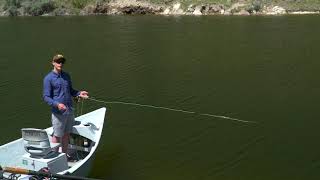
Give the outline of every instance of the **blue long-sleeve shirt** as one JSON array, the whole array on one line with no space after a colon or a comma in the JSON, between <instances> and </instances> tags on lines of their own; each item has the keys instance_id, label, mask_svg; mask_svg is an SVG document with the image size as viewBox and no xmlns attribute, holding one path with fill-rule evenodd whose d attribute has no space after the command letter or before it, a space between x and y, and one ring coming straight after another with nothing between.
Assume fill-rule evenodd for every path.
<instances>
[{"instance_id":1,"label":"blue long-sleeve shirt","mask_svg":"<svg viewBox=\"0 0 320 180\"><path fill-rule=\"evenodd\" d=\"M52 112L54 113L63 114L68 112L72 112L72 97L76 97L81 93L78 91L73 89L71 79L69 74L65 72L57 73L53 71L52 71L46 75L43 82L43 96L44 100L48 105L52 107ZM58 104L60 103L64 104L67 108L68 109L65 111L60 111L58 108Z\"/></svg>"}]
</instances>

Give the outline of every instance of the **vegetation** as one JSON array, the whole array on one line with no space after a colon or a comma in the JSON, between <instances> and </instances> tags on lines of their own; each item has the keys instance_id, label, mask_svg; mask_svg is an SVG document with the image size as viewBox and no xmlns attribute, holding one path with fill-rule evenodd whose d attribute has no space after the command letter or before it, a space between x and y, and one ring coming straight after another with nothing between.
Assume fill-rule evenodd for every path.
<instances>
[{"instance_id":1,"label":"vegetation","mask_svg":"<svg viewBox=\"0 0 320 180\"><path fill-rule=\"evenodd\" d=\"M184 5L197 4L220 4L226 6L224 7L229 7L233 4L238 2L243 3L252 4L252 8L256 11L258 11L262 9L263 5L277 5L289 10L290 11L319 11L320 9L320 0L179 0L146 0L149 2L157 4L168 4L172 3L179 2Z\"/></svg>"},{"instance_id":2,"label":"vegetation","mask_svg":"<svg viewBox=\"0 0 320 180\"><path fill-rule=\"evenodd\" d=\"M263 8L263 2L260 0L255 0L251 2L246 8L246 9L250 14L256 12L260 12Z\"/></svg>"},{"instance_id":3,"label":"vegetation","mask_svg":"<svg viewBox=\"0 0 320 180\"><path fill-rule=\"evenodd\" d=\"M38 16L44 14L52 12L55 8L55 5L53 1L49 0L33 0L25 4L25 12L30 15L34 16Z\"/></svg>"},{"instance_id":4,"label":"vegetation","mask_svg":"<svg viewBox=\"0 0 320 180\"><path fill-rule=\"evenodd\" d=\"M76 8L81 9L85 7L89 2L91 0L71 0L72 5Z\"/></svg>"},{"instance_id":5,"label":"vegetation","mask_svg":"<svg viewBox=\"0 0 320 180\"><path fill-rule=\"evenodd\" d=\"M80 9L84 8L87 4L91 2L96 2L93 0L0 0L0 7L2 7L2 10L8 12L10 16L22 15L26 15L37 16L49 13L52 13L56 11L60 11L64 13L63 9L71 9L69 10L73 11L76 9Z\"/></svg>"},{"instance_id":6,"label":"vegetation","mask_svg":"<svg viewBox=\"0 0 320 180\"><path fill-rule=\"evenodd\" d=\"M21 7L21 3L20 0L5 0L5 4L3 5L3 9L8 11L9 15L12 16L16 16L20 13L18 13L18 9Z\"/></svg>"},{"instance_id":7,"label":"vegetation","mask_svg":"<svg viewBox=\"0 0 320 180\"><path fill-rule=\"evenodd\" d=\"M269 0L268 4L271 5L276 4L282 7L283 7L289 11L319 11L320 7L320 1L318 0L279 0L273 1Z\"/></svg>"},{"instance_id":8,"label":"vegetation","mask_svg":"<svg viewBox=\"0 0 320 180\"><path fill-rule=\"evenodd\" d=\"M97 7L101 8L103 4L116 1L116 0L0 0L0 13L11 16L26 15L37 16L47 14L55 15L78 14L83 11L89 6ZM240 11L244 9L246 11L250 13L261 12L265 6L280 6L286 9L287 12L294 11L320 11L320 0L134 0L140 2L149 2L147 3L163 6L170 6L177 2L181 3L183 9L185 10L191 5L204 5L202 6L211 5L220 5L226 9L237 3L241 4L245 4L245 6L240 6L235 8L231 10L231 13L235 13ZM99 12L107 12L102 10ZM122 0L118 0L121 3Z\"/></svg>"}]
</instances>

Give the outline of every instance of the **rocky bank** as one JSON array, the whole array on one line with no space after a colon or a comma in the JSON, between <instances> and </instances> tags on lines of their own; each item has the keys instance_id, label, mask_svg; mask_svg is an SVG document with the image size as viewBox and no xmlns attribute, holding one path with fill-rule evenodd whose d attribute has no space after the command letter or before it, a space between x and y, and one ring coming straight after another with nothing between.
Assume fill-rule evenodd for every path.
<instances>
[{"instance_id":1,"label":"rocky bank","mask_svg":"<svg viewBox=\"0 0 320 180\"><path fill-rule=\"evenodd\" d=\"M49 5L47 4L40 6L40 10L36 11L36 13L33 13L27 10L22 7L18 8L14 11L9 9L3 10L0 14L2 16L50 16L73 15L119 15L123 14L127 15L134 14L144 14L167 15L193 15L197 16L202 15L241 15L245 16L254 15L275 15L298 14L320 14L320 11L316 10L310 11L296 11L288 10L283 7L275 5L258 5L242 2L243 3L238 2L228 6L221 4L196 4L184 5L179 2L168 4L152 4L148 2L139 0L111 0L111 1L100 3L89 4L82 8L77 11L73 11L67 8L55 7L54 4Z\"/></svg>"}]
</instances>

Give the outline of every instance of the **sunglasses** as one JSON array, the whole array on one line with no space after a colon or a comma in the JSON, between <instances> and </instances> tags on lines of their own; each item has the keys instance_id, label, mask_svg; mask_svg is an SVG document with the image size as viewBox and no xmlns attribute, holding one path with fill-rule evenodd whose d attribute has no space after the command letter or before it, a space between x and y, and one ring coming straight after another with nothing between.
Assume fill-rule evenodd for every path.
<instances>
[{"instance_id":1,"label":"sunglasses","mask_svg":"<svg viewBox=\"0 0 320 180\"><path fill-rule=\"evenodd\" d=\"M64 64L64 61L59 61L57 62L54 63L60 64Z\"/></svg>"}]
</instances>

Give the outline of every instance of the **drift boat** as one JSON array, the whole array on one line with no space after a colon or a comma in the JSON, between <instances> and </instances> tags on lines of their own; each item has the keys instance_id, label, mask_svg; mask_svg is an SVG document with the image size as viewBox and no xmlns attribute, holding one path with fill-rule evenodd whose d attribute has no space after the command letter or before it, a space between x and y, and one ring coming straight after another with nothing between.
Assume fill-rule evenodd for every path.
<instances>
[{"instance_id":1,"label":"drift boat","mask_svg":"<svg viewBox=\"0 0 320 180\"><path fill-rule=\"evenodd\" d=\"M105 116L106 109L104 107L75 118L75 122L76 122L70 135L68 155L72 157L67 158L65 153L54 151L55 148L59 148L60 144L51 142L53 131L52 127L43 130L31 128L22 128L22 138L0 146L0 165L3 167L12 167L24 169L32 171L37 171L46 170L53 174L63 175L84 176L88 175L93 158L101 137ZM5 179L14 179L25 180L29 179L32 175L16 174L4 172L3 177Z\"/></svg>"}]
</instances>

